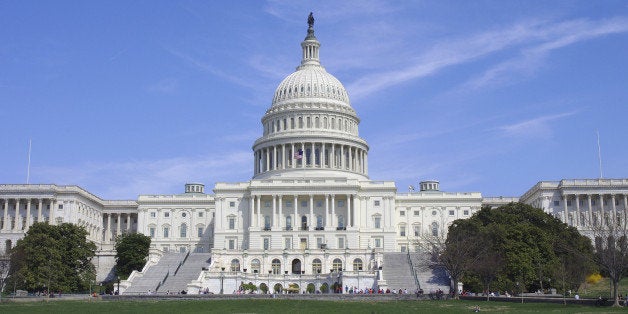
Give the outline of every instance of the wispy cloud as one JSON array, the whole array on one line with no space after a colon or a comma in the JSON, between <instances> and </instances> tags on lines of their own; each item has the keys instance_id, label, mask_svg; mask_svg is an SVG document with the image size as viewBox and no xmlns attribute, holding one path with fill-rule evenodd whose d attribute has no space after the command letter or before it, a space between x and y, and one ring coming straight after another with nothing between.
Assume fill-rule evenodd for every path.
<instances>
[{"instance_id":1,"label":"wispy cloud","mask_svg":"<svg viewBox=\"0 0 628 314\"><path fill-rule=\"evenodd\" d=\"M467 82L461 87L464 89L476 89L508 83L520 77L528 77L536 72L538 68L542 67L547 56L555 50L584 41L603 36L628 32L628 19L624 18L615 18L607 20L595 21L581 19L548 25L545 27L539 27L531 30L537 33L540 40L522 48L519 55L504 62L499 63L493 66L478 77Z\"/></svg>"},{"instance_id":2,"label":"wispy cloud","mask_svg":"<svg viewBox=\"0 0 628 314\"><path fill-rule=\"evenodd\" d=\"M187 182L194 181L204 182L208 185L218 179L225 181L249 178L251 153L247 151L236 151L219 154L210 154L202 156L173 158L156 160L132 160L120 162L98 163L93 162L64 167L42 167L34 169L33 173L37 173L38 180L42 182L54 182L60 184L76 184L86 188L103 198L110 199L135 199L138 194L153 193L178 193L182 191L182 185Z\"/></svg>"},{"instance_id":3,"label":"wispy cloud","mask_svg":"<svg viewBox=\"0 0 628 314\"><path fill-rule=\"evenodd\" d=\"M496 130L500 131L502 136L511 137L532 137L547 136L551 135L551 129L550 122L575 115L579 111L574 111L557 114L542 116L512 124L500 126Z\"/></svg>"}]
</instances>

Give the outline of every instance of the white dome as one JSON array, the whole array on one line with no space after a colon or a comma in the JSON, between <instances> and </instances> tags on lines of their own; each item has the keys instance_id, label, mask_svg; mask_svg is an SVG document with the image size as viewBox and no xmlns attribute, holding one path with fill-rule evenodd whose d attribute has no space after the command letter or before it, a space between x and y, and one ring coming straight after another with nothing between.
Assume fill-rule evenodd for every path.
<instances>
[{"instance_id":1,"label":"white dome","mask_svg":"<svg viewBox=\"0 0 628 314\"><path fill-rule=\"evenodd\" d=\"M274 95L272 106L277 106L296 101L303 102L316 102L335 103L343 105L350 106L349 98L345 88L339 80L329 73L321 65L307 65L299 67L299 70L291 74L282 81L277 88Z\"/></svg>"}]
</instances>

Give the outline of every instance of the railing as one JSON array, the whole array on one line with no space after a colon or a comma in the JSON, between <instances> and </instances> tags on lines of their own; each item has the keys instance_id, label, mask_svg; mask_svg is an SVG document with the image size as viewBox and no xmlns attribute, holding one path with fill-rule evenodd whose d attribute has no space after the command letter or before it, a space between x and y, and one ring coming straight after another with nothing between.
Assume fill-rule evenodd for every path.
<instances>
[{"instance_id":1,"label":"railing","mask_svg":"<svg viewBox=\"0 0 628 314\"><path fill-rule=\"evenodd\" d=\"M421 290L420 282L419 282L414 265L413 265L409 250L405 251L407 252L408 263L409 263L414 280L417 287L417 290Z\"/></svg>"},{"instance_id":2,"label":"railing","mask_svg":"<svg viewBox=\"0 0 628 314\"><path fill-rule=\"evenodd\" d=\"M160 281L155 289L155 292L157 292L159 288L163 285L169 276L170 272L171 271L168 271L161 282Z\"/></svg>"},{"instance_id":3,"label":"railing","mask_svg":"<svg viewBox=\"0 0 628 314\"><path fill-rule=\"evenodd\" d=\"M188 251L183 260L184 261L179 262L179 263L175 271L174 272L173 276L176 276L177 273L180 268L186 261L190 254L190 251Z\"/></svg>"}]
</instances>

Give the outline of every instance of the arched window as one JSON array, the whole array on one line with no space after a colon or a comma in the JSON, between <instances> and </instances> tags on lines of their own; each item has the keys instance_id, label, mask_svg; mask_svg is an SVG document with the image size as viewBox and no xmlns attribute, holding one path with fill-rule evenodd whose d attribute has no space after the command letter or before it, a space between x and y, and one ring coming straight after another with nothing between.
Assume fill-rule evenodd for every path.
<instances>
[{"instance_id":1,"label":"arched window","mask_svg":"<svg viewBox=\"0 0 628 314\"><path fill-rule=\"evenodd\" d=\"M240 271L240 263L238 259L233 259L231 262L231 271L234 272Z\"/></svg>"},{"instance_id":2,"label":"arched window","mask_svg":"<svg viewBox=\"0 0 628 314\"><path fill-rule=\"evenodd\" d=\"M342 261L338 258L337 258L333 260L332 265L332 271L340 271L344 268L341 267L343 266Z\"/></svg>"},{"instance_id":3,"label":"arched window","mask_svg":"<svg viewBox=\"0 0 628 314\"><path fill-rule=\"evenodd\" d=\"M259 259L253 259L251 262L251 269L252 273L260 273L260 264L261 264Z\"/></svg>"},{"instance_id":4,"label":"arched window","mask_svg":"<svg viewBox=\"0 0 628 314\"><path fill-rule=\"evenodd\" d=\"M304 214L301 218L301 224L302 230L306 230L308 229L307 222L307 216L305 215Z\"/></svg>"},{"instance_id":5,"label":"arched window","mask_svg":"<svg viewBox=\"0 0 628 314\"><path fill-rule=\"evenodd\" d=\"M363 264L361 259L357 258L353 260L353 270L355 271L359 270L363 270Z\"/></svg>"},{"instance_id":6,"label":"arched window","mask_svg":"<svg viewBox=\"0 0 628 314\"><path fill-rule=\"evenodd\" d=\"M436 236L440 235L437 233L439 232L438 229L438 224L437 222L433 222L432 225L432 236Z\"/></svg>"},{"instance_id":7,"label":"arched window","mask_svg":"<svg viewBox=\"0 0 628 314\"><path fill-rule=\"evenodd\" d=\"M315 274L320 274L322 271L322 264L320 259L317 258L312 261L312 272Z\"/></svg>"},{"instance_id":8,"label":"arched window","mask_svg":"<svg viewBox=\"0 0 628 314\"><path fill-rule=\"evenodd\" d=\"M180 230L180 237L183 238L187 237L187 226L184 222L182 225L181 223Z\"/></svg>"},{"instance_id":9,"label":"arched window","mask_svg":"<svg viewBox=\"0 0 628 314\"><path fill-rule=\"evenodd\" d=\"M302 117L298 117L298 126L299 128L303 128L303 119Z\"/></svg>"},{"instance_id":10,"label":"arched window","mask_svg":"<svg viewBox=\"0 0 628 314\"><path fill-rule=\"evenodd\" d=\"M277 275L281 273L281 263L279 259L273 259L272 262L271 266L272 268L272 273Z\"/></svg>"}]
</instances>

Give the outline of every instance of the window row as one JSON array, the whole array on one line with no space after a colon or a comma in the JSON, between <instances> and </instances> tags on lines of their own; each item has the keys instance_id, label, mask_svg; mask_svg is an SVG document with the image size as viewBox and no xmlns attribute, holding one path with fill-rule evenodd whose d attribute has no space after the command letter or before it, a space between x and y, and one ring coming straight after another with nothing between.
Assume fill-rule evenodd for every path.
<instances>
[{"instance_id":1,"label":"window row","mask_svg":"<svg viewBox=\"0 0 628 314\"><path fill-rule=\"evenodd\" d=\"M178 231L178 236L181 238L188 238L188 225L184 223L179 226ZM171 238L171 227L167 225L161 228L161 238ZM205 235L205 225L197 225L196 232L196 237L201 238ZM156 238L157 227L153 225L149 225L148 229L149 231L149 236L152 238Z\"/></svg>"},{"instance_id":2,"label":"window row","mask_svg":"<svg viewBox=\"0 0 628 314\"><path fill-rule=\"evenodd\" d=\"M353 134L357 134L357 123L351 119L346 119L333 117L329 118L325 116L321 117L317 116L300 116L296 117L289 117L280 118L268 121L264 124L264 135L282 131L300 129L327 129L348 132Z\"/></svg>"},{"instance_id":3,"label":"window row","mask_svg":"<svg viewBox=\"0 0 628 314\"><path fill-rule=\"evenodd\" d=\"M302 268L302 263L300 259L293 259L291 263L282 267L282 263L280 259L273 259L268 273L270 275L278 275L291 273L294 274L303 274L307 272ZM312 260L311 269L310 268L311 274L317 274L326 273L327 269L323 269L323 265L321 260L317 258ZM331 266L328 271L331 272L339 272L345 270L342 260L336 257L332 262ZM230 263L229 271L233 272L248 271L247 269L241 267L241 263L239 259L232 259ZM250 263L250 272L255 274L260 273L263 271L261 263L259 259L253 259ZM351 265L353 271L360 271L365 270L363 261L359 258L353 260Z\"/></svg>"},{"instance_id":4,"label":"window row","mask_svg":"<svg viewBox=\"0 0 628 314\"><path fill-rule=\"evenodd\" d=\"M163 213L163 217L166 218L170 218L172 215L173 217L175 216L170 214L172 213L169 211L164 211ZM179 214L181 218L187 218L189 214L189 213L184 211ZM157 216L157 212L155 211L151 211L149 215L150 215L150 218L156 218ZM199 211L197 214L197 217L202 218L204 217L204 213L203 211Z\"/></svg>"}]
</instances>

